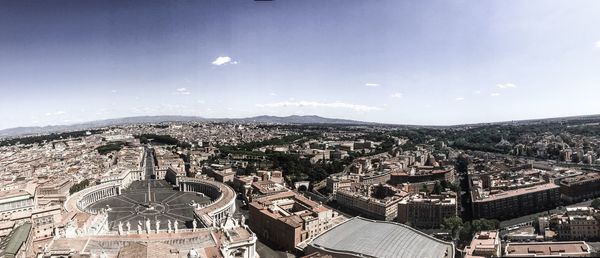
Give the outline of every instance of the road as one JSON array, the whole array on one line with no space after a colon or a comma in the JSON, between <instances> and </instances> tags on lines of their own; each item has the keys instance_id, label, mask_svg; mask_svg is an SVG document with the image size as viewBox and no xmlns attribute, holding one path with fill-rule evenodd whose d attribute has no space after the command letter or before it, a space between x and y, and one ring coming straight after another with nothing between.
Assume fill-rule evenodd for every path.
<instances>
[{"instance_id":1,"label":"road","mask_svg":"<svg viewBox=\"0 0 600 258\"><path fill-rule=\"evenodd\" d=\"M152 177L154 174L154 159L152 153L150 149L146 149L145 152L145 165L144 163L145 175L147 180L152 179Z\"/></svg>"}]
</instances>

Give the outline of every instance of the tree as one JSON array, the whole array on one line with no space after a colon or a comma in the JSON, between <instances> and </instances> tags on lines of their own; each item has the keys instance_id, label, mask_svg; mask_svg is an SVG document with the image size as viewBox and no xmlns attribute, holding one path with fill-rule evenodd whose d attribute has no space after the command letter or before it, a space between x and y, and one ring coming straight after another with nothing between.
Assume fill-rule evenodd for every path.
<instances>
[{"instance_id":1,"label":"tree","mask_svg":"<svg viewBox=\"0 0 600 258\"><path fill-rule=\"evenodd\" d=\"M423 192L428 193L429 191L426 185L427 184L422 184L422 186L420 192Z\"/></svg>"},{"instance_id":2,"label":"tree","mask_svg":"<svg viewBox=\"0 0 600 258\"><path fill-rule=\"evenodd\" d=\"M434 184L434 188L432 192L432 193L437 194L442 194L440 193L444 190L442 186L439 181L436 181L435 186Z\"/></svg>"},{"instance_id":3,"label":"tree","mask_svg":"<svg viewBox=\"0 0 600 258\"><path fill-rule=\"evenodd\" d=\"M442 223L442 228L448 230L450 230L453 238L454 238L459 229L463 226L463 222L461 218L456 216L452 216L454 217L445 218Z\"/></svg>"},{"instance_id":4,"label":"tree","mask_svg":"<svg viewBox=\"0 0 600 258\"><path fill-rule=\"evenodd\" d=\"M72 194L84 189L89 185L89 180L87 179L84 180L72 186L71 187L69 192Z\"/></svg>"},{"instance_id":5,"label":"tree","mask_svg":"<svg viewBox=\"0 0 600 258\"><path fill-rule=\"evenodd\" d=\"M456 170L461 174L466 174L468 171L468 166L470 162L470 159L468 155L463 153L459 155L456 161Z\"/></svg>"},{"instance_id":6,"label":"tree","mask_svg":"<svg viewBox=\"0 0 600 258\"><path fill-rule=\"evenodd\" d=\"M470 222L468 222L464 224L464 226L460 229L459 236L459 241L463 243L465 243L470 242L473 236L473 232L472 227Z\"/></svg>"},{"instance_id":7,"label":"tree","mask_svg":"<svg viewBox=\"0 0 600 258\"><path fill-rule=\"evenodd\" d=\"M497 229L499 225L499 221L495 219L490 220L486 219L480 219L478 220L473 220L471 223L472 227L472 231L473 235L476 232L489 230L493 230Z\"/></svg>"},{"instance_id":8,"label":"tree","mask_svg":"<svg viewBox=\"0 0 600 258\"><path fill-rule=\"evenodd\" d=\"M246 175L250 175L250 174L258 172L257 171L257 170L254 164L253 163L249 163L244 170L244 174Z\"/></svg>"}]
</instances>

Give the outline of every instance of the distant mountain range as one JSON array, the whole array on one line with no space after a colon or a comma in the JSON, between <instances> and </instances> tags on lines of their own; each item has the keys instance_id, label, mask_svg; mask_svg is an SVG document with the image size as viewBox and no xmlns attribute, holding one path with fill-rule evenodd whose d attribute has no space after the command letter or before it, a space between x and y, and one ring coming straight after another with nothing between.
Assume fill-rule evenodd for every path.
<instances>
[{"instance_id":1,"label":"distant mountain range","mask_svg":"<svg viewBox=\"0 0 600 258\"><path fill-rule=\"evenodd\" d=\"M373 125L377 123L359 121L342 119L328 118L313 115L301 116L295 115L282 117L276 116L264 116L259 116L244 118L207 118L196 116L143 116L119 118L93 121L69 125L56 125L36 127L19 127L0 130L0 137L9 137L44 134L70 131L85 130L110 126L115 126L131 124L142 124L150 123L173 122L231 122L246 123L250 122L263 123L298 124L335 124L358 125Z\"/></svg>"},{"instance_id":2,"label":"distant mountain range","mask_svg":"<svg viewBox=\"0 0 600 258\"><path fill-rule=\"evenodd\" d=\"M255 117L241 118L206 118L198 116L141 116L101 120L69 125L57 125L37 127L19 127L0 130L0 138L45 134L81 130L86 130L111 126L115 126L133 124L139 124L169 122L223 122L246 123L252 122L261 123L296 124L327 124L350 125L384 125L411 128L427 127L428 128L456 128L473 127L491 125L519 125L545 123L555 123L581 121L587 121L600 122L600 115L589 115L536 119L481 123L441 126L388 124L322 117L314 115L307 115L303 116L295 115L281 117L264 115Z\"/></svg>"}]
</instances>

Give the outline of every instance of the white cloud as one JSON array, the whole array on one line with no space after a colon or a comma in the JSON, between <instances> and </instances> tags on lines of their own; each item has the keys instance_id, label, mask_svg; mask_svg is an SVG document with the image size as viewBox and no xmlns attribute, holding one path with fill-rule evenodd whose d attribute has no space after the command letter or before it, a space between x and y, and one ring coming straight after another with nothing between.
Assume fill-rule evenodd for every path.
<instances>
[{"instance_id":1,"label":"white cloud","mask_svg":"<svg viewBox=\"0 0 600 258\"><path fill-rule=\"evenodd\" d=\"M499 93L491 93L490 96L495 97L502 95Z\"/></svg>"},{"instance_id":2,"label":"white cloud","mask_svg":"<svg viewBox=\"0 0 600 258\"><path fill-rule=\"evenodd\" d=\"M117 93L117 90L111 90L111 93Z\"/></svg>"},{"instance_id":3,"label":"white cloud","mask_svg":"<svg viewBox=\"0 0 600 258\"><path fill-rule=\"evenodd\" d=\"M374 83L365 83L365 86L370 87L376 87L380 86L380 84Z\"/></svg>"},{"instance_id":4,"label":"white cloud","mask_svg":"<svg viewBox=\"0 0 600 258\"><path fill-rule=\"evenodd\" d=\"M479 90L475 91L475 94L481 94L481 92L482 91Z\"/></svg>"},{"instance_id":5,"label":"white cloud","mask_svg":"<svg viewBox=\"0 0 600 258\"><path fill-rule=\"evenodd\" d=\"M499 83L501 84L497 84L496 86L501 89L514 88L518 87L515 84L511 83Z\"/></svg>"},{"instance_id":6,"label":"white cloud","mask_svg":"<svg viewBox=\"0 0 600 258\"><path fill-rule=\"evenodd\" d=\"M270 92L269 95L272 96L276 96L277 94L273 92Z\"/></svg>"},{"instance_id":7,"label":"white cloud","mask_svg":"<svg viewBox=\"0 0 600 258\"><path fill-rule=\"evenodd\" d=\"M595 45L596 48L600 48L600 40L596 42Z\"/></svg>"},{"instance_id":8,"label":"white cloud","mask_svg":"<svg viewBox=\"0 0 600 258\"><path fill-rule=\"evenodd\" d=\"M197 103L201 104L205 104L205 101L203 100L197 100Z\"/></svg>"},{"instance_id":9,"label":"white cloud","mask_svg":"<svg viewBox=\"0 0 600 258\"><path fill-rule=\"evenodd\" d=\"M391 95L389 95L393 98L402 98L403 96L403 94L399 92L398 92L396 93L395 93Z\"/></svg>"},{"instance_id":10,"label":"white cloud","mask_svg":"<svg viewBox=\"0 0 600 258\"><path fill-rule=\"evenodd\" d=\"M227 56L218 56L212 63L213 65L222 66L220 65L231 64L238 64L238 61L234 61L231 57Z\"/></svg>"},{"instance_id":11,"label":"white cloud","mask_svg":"<svg viewBox=\"0 0 600 258\"><path fill-rule=\"evenodd\" d=\"M289 101L282 102L265 104L258 104L255 106L262 107L274 108L283 107L312 107L314 108L318 107L333 108L338 108L351 109L355 111L368 111L381 110L381 108L377 107L362 105L358 104L354 104L339 102L325 103L321 102L309 101L295 101L297 102Z\"/></svg>"},{"instance_id":12,"label":"white cloud","mask_svg":"<svg viewBox=\"0 0 600 258\"><path fill-rule=\"evenodd\" d=\"M177 95L190 95L191 93L185 88L179 88L172 94Z\"/></svg>"},{"instance_id":13,"label":"white cloud","mask_svg":"<svg viewBox=\"0 0 600 258\"><path fill-rule=\"evenodd\" d=\"M466 99L463 97L458 97L454 99L457 101L462 101Z\"/></svg>"}]
</instances>

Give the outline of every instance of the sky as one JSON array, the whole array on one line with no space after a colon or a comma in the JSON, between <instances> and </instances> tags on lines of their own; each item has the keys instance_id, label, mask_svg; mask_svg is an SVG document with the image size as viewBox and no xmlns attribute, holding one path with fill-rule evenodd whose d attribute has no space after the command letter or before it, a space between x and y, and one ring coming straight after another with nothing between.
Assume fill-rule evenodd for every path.
<instances>
[{"instance_id":1,"label":"sky","mask_svg":"<svg viewBox=\"0 0 600 258\"><path fill-rule=\"evenodd\" d=\"M600 113L600 1L505 0L465 1L442 0L410 1L328 0L280 0L258 2L247 0L181 1L0 1L0 128L70 124L102 119L146 115L189 115L216 118L268 115L309 115L399 124L445 125L592 114Z\"/></svg>"}]
</instances>

